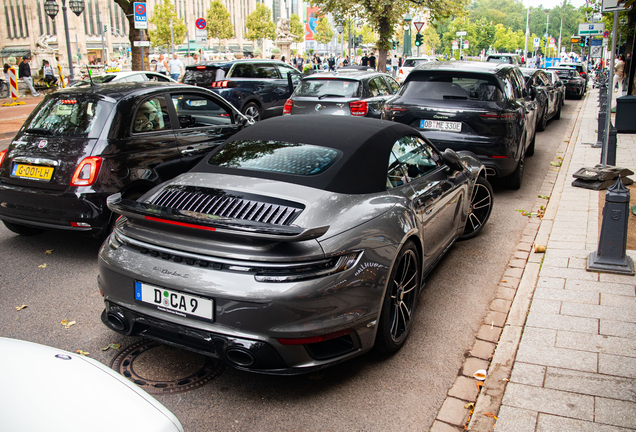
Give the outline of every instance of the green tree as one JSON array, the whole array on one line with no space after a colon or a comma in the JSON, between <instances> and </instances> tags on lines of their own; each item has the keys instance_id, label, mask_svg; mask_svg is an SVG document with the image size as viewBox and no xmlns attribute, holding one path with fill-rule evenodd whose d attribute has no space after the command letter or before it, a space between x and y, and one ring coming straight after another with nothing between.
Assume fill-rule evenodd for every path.
<instances>
[{"instance_id":1,"label":"green tree","mask_svg":"<svg viewBox=\"0 0 636 432\"><path fill-rule=\"evenodd\" d=\"M152 17L149 18L149 23L154 25L154 30L148 31L151 44L155 47L159 46L166 47L172 47L172 42L170 24L172 18L173 36L175 44L182 43L186 36L187 30L183 19L178 18L174 5L170 2L162 2L155 5Z\"/></svg>"},{"instance_id":2,"label":"green tree","mask_svg":"<svg viewBox=\"0 0 636 432\"><path fill-rule=\"evenodd\" d=\"M265 52L265 48L264 44L266 39L273 40L275 37L275 33L276 27L272 20L272 15L271 10L261 3L257 3L256 8L252 13L247 16L245 25L248 31L245 36L248 40L254 41L261 39L263 43L263 53Z\"/></svg>"},{"instance_id":3,"label":"green tree","mask_svg":"<svg viewBox=\"0 0 636 432\"><path fill-rule=\"evenodd\" d=\"M361 34L363 37L363 44L366 45L374 44L376 43L378 39L378 35L376 34L371 26L367 24L364 24L359 31L358 34Z\"/></svg>"},{"instance_id":4,"label":"green tree","mask_svg":"<svg viewBox=\"0 0 636 432\"><path fill-rule=\"evenodd\" d=\"M441 41L438 34L433 27L429 26L422 31L423 38L424 53L433 54L441 47Z\"/></svg>"},{"instance_id":5,"label":"green tree","mask_svg":"<svg viewBox=\"0 0 636 432\"><path fill-rule=\"evenodd\" d=\"M314 34L314 38L318 43L327 44L332 40L334 36L334 32L330 22L326 16L323 16L319 18Z\"/></svg>"},{"instance_id":6,"label":"green tree","mask_svg":"<svg viewBox=\"0 0 636 432\"><path fill-rule=\"evenodd\" d=\"M378 36L376 47L379 51L378 70L385 70L387 52L392 46L391 42L397 26L403 25L403 17L408 11L412 14L424 13L424 7L429 9L432 21L437 21L452 15L462 14L469 0L311 0L311 3L319 7L323 13L333 13L336 22L343 22L345 16L355 16L364 17Z\"/></svg>"},{"instance_id":7,"label":"green tree","mask_svg":"<svg viewBox=\"0 0 636 432\"><path fill-rule=\"evenodd\" d=\"M305 30L304 25L300 19L299 15L293 13L290 18L290 32L295 43L300 43L304 42Z\"/></svg>"},{"instance_id":8,"label":"green tree","mask_svg":"<svg viewBox=\"0 0 636 432\"><path fill-rule=\"evenodd\" d=\"M134 1L126 0L113 0L122 10L128 21L130 31L129 32L129 40L131 48L132 59L131 64L132 70L136 71L141 70L142 63L141 52L141 47L134 46L136 41L147 40L148 35L146 30L134 30L134 14L133 5ZM146 49L146 56L148 53Z\"/></svg>"},{"instance_id":9,"label":"green tree","mask_svg":"<svg viewBox=\"0 0 636 432\"><path fill-rule=\"evenodd\" d=\"M473 22L468 31L470 36L470 42L469 55L478 55L482 50L486 51L493 43L496 29L494 24L486 19L485 17L481 17L477 21Z\"/></svg>"},{"instance_id":10,"label":"green tree","mask_svg":"<svg viewBox=\"0 0 636 432\"><path fill-rule=\"evenodd\" d=\"M225 7L219 0L215 0L210 3L210 8L208 9L206 17L207 21L207 34L208 38L218 38L219 51L221 47L221 40L231 39L234 35L233 25L230 18L230 14Z\"/></svg>"}]
</instances>

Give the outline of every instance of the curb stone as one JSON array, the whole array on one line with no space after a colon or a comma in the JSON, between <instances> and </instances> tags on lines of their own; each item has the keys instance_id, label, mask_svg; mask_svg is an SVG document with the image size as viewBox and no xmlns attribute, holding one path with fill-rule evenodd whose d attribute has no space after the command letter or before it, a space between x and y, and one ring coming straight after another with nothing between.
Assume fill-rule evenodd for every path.
<instances>
[{"instance_id":1,"label":"curb stone","mask_svg":"<svg viewBox=\"0 0 636 432\"><path fill-rule=\"evenodd\" d=\"M554 158L563 157L563 165L558 171L548 171L538 194L549 198L537 198L532 213L545 208L544 220L529 217L520 240L498 285L495 297L476 336L475 343L469 352L460 373L449 390L446 399L442 405L429 432L454 432L465 430L480 432L493 431L507 382L510 375L538 277L543 254L533 253L533 244L547 244L561 193L553 193L559 182L559 177L566 175L569 162L575 143L580 134L574 131L580 129L582 106L567 129L566 136L571 138L561 143ZM480 392L472 373L479 369L488 369L488 375ZM552 218L546 219L549 211Z\"/></svg>"}]
</instances>

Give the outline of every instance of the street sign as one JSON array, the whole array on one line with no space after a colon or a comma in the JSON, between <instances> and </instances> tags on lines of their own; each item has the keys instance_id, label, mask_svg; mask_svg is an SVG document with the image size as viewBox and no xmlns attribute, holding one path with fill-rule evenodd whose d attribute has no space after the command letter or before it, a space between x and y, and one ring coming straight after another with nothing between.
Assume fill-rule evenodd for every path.
<instances>
[{"instance_id":1,"label":"street sign","mask_svg":"<svg viewBox=\"0 0 636 432\"><path fill-rule=\"evenodd\" d=\"M602 46L607 48L609 44L608 45L609 39L604 38L603 40L602 38L603 43L602 41Z\"/></svg>"},{"instance_id":2,"label":"street sign","mask_svg":"<svg viewBox=\"0 0 636 432\"><path fill-rule=\"evenodd\" d=\"M199 28L195 29L195 42L198 43L206 43L207 41L207 30L203 29L197 29Z\"/></svg>"},{"instance_id":3,"label":"street sign","mask_svg":"<svg viewBox=\"0 0 636 432\"><path fill-rule=\"evenodd\" d=\"M571 43L580 43L581 39L581 37L573 36L571 38Z\"/></svg>"},{"instance_id":4,"label":"street sign","mask_svg":"<svg viewBox=\"0 0 636 432\"><path fill-rule=\"evenodd\" d=\"M590 43L591 46L601 46L602 44L602 39L597 39L591 38Z\"/></svg>"},{"instance_id":5,"label":"street sign","mask_svg":"<svg viewBox=\"0 0 636 432\"><path fill-rule=\"evenodd\" d=\"M196 28L202 30L206 29L207 23L207 21L203 18L198 18L195 23Z\"/></svg>"},{"instance_id":6,"label":"street sign","mask_svg":"<svg viewBox=\"0 0 636 432\"><path fill-rule=\"evenodd\" d=\"M457 34L455 35L460 36L467 36L467 32L465 31L459 31L455 33Z\"/></svg>"},{"instance_id":7,"label":"street sign","mask_svg":"<svg viewBox=\"0 0 636 432\"><path fill-rule=\"evenodd\" d=\"M554 47L556 44L556 39L554 38L550 38L549 41L549 46Z\"/></svg>"},{"instance_id":8,"label":"street sign","mask_svg":"<svg viewBox=\"0 0 636 432\"><path fill-rule=\"evenodd\" d=\"M540 46L540 38L536 37L533 40L533 44L534 48L536 48Z\"/></svg>"},{"instance_id":9,"label":"street sign","mask_svg":"<svg viewBox=\"0 0 636 432\"><path fill-rule=\"evenodd\" d=\"M147 15L146 4L142 2L134 2L134 29L148 29L147 19Z\"/></svg>"},{"instance_id":10,"label":"street sign","mask_svg":"<svg viewBox=\"0 0 636 432\"><path fill-rule=\"evenodd\" d=\"M603 0L602 3L602 11L603 13L612 12L618 12L627 10L628 9L624 6L627 2L624 0Z\"/></svg>"},{"instance_id":11,"label":"street sign","mask_svg":"<svg viewBox=\"0 0 636 432\"><path fill-rule=\"evenodd\" d=\"M453 40L452 43L452 49L458 49L459 43L459 41L455 40Z\"/></svg>"},{"instance_id":12,"label":"street sign","mask_svg":"<svg viewBox=\"0 0 636 432\"><path fill-rule=\"evenodd\" d=\"M469 41L467 40L463 42L465 43L464 44L463 49L468 49L469 47Z\"/></svg>"},{"instance_id":13,"label":"street sign","mask_svg":"<svg viewBox=\"0 0 636 432\"><path fill-rule=\"evenodd\" d=\"M604 30L603 37L607 39L607 37L608 39L610 34L609 31L606 30L605 32Z\"/></svg>"},{"instance_id":14,"label":"street sign","mask_svg":"<svg viewBox=\"0 0 636 432\"><path fill-rule=\"evenodd\" d=\"M413 23L415 27L417 32L420 32L422 28L425 23L423 22L415 22Z\"/></svg>"},{"instance_id":15,"label":"street sign","mask_svg":"<svg viewBox=\"0 0 636 432\"><path fill-rule=\"evenodd\" d=\"M578 31L579 36L591 36L602 35L605 29L604 23L580 23L579 26L579 33Z\"/></svg>"},{"instance_id":16,"label":"street sign","mask_svg":"<svg viewBox=\"0 0 636 432\"><path fill-rule=\"evenodd\" d=\"M590 49L590 56L593 58L601 58L602 54L602 47L600 46L592 46Z\"/></svg>"},{"instance_id":17,"label":"street sign","mask_svg":"<svg viewBox=\"0 0 636 432\"><path fill-rule=\"evenodd\" d=\"M150 41L133 41L133 45L139 47L149 47L150 45Z\"/></svg>"}]
</instances>

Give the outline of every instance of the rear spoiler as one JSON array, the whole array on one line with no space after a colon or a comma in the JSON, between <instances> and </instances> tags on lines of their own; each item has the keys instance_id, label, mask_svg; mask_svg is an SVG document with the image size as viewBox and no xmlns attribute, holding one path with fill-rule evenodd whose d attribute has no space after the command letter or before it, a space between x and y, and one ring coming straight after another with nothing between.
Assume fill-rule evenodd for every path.
<instances>
[{"instance_id":1,"label":"rear spoiler","mask_svg":"<svg viewBox=\"0 0 636 432\"><path fill-rule=\"evenodd\" d=\"M294 226L282 226L231 218L227 218L201 213L175 209L122 198L121 192L107 197L107 205L110 210L131 219L143 220L162 223L200 230L215 231L219 233L265 240L288 242L297 242L318 238L327 232L329 226L310 228L305 228Z\"/></svg>"}]
</instances>

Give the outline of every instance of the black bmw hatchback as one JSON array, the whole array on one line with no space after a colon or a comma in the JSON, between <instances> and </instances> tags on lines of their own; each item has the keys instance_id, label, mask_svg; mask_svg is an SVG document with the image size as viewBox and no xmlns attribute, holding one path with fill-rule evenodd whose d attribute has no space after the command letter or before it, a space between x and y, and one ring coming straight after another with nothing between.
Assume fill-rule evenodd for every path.
<instances>
[{"instance_id":1,"label":"black bmw hatchback","mask_svg":"<svg viewBox=\"0 0 636 432\"><path fill-rule=\"evenodd\" d=\"M21 235L33 235L49 229L83 232L100 237L109 231L114 220L106 205L107 196L119 192L133 199L138 197L156 185L187 171L203 158L210 150L246 125L247 119L223 99L210 91L183 85L159 83L115 83L86 87L70 88L50 94L35 108L7 149L0 152L0 218L8 229Z\"/></svg>"},{"instance_id":2,"label":"black bmw hatchback","mask_svg":"<svg viewBox=\"0 0 636 432\"><path fill-rule=\"evenodd\" d=\"M430 62L419 65L410 73L396 96L385 103L383 118L412 126L433 142L437 148L470 151L485 165L488 174L502 178L510 188L517 189L521 186L525 157L533 155L535 146L536 102L528 91L518 67L508 64L481 62Z\"/></svg>"}]
</instances>

